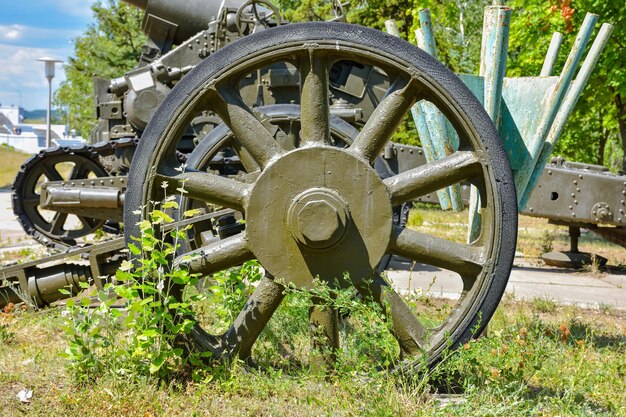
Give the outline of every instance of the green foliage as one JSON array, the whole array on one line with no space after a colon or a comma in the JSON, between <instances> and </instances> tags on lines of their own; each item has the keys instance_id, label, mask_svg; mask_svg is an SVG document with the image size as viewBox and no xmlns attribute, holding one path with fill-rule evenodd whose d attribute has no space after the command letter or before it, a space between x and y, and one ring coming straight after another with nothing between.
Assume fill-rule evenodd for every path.
<instances>
[{"instance_id":1,"label":"green foliage","mask_svg":"<svg viewBox=\"0 0 626 417\"><path fill-rule=\"evenodd\" d=\"M334 355L333 372L339 377L358 373L372 375L378 373L380 369L392 368L398 362L399 347L392 335L392 324L383 311L383 307L370 296L363 297L354 287L341 288L335 286L331 287L326 283L317 280L314 288L309 291L303 291L290 286L285 289L286 299L276 315L276 321L269 330L273 335L273 339L287 341L282 347L295 352L303 347L298 345L303 340L320 338L319 346L312 346L308 348L310 352L308 358L301 357L299 361L312 368L316 367L314 358L330 354L322 336L311 330L308 321L308 314L313 305L319 308L330 308L336 311L341 318L339 331L342 342L338 352ZM271 347L265 354L275 351L272 357L277 358L275 348Z\"/></svg>"},{"instance_id":2,"label":"green foliage","mask_svg":"<svg viewBox=\"0 0 626 417\"><path fill-rule=\"evenodd\" d=\"M65 65L66 79L55 93L55 104L70 107L70 126L77 128L81 135L87 137L97 121L94 108L93 76L109 79L118 77L136 66L138 61L145 38L140 29L143 14L140 10L118 0L96 1L92 8L95 21L84 34L75 39L75 56L70 58L68 64Z\"/></svg>"},{"instance_id":3,"label":"green foliage","mask_svg":"<svg viewBox=\"0 0 626 417\"><path fill-rule=\"evenodd\" d=\"M483 10L485 6L492 5L491 1L482 0L464 1L448 1L444 2L431 0L420 3L412 11L414 18L409 39L415 40L414 31L420 27L419 14L420 9L430 9L437 46L437 58L456 73L478 74L482 38Z\"/></svg>"},{"instance_id":4,"label":"green foliage","mask_svg":"<svg viewBox=\"0 0 626 417\"><path fill-rule=\"evenodd\" d=\"M614 23L615 30L567 126L555 152L576 161L603 164L615 170L624 168L624 147L626 139L626 64L624 58L626 39L626 6L621 2L593 0L510 0L504 3L514 8L511 26L508 71L509 76L538 75L553 31L562 31L567 35L556 68L561 67L586 11L599 14L599 21ZM70 106L71 126L77 126L82 135L88 135L96 120L93 110L93 94L92 75L108 78L119 76L136 65L144 39L139 29L142 17L140 11L116 0L108 0L93 5L96 23L76 40L75 56L66 67L67 79L55 95L57 104ZM483 8L493 2L485 0L461 1L368 0L352 0L345 8L348 22L383 29L385 20L392 18L396 20L403 38L414 41L414 31L419 25L419 9L430 8L437 40L438 58L456 72L477 73L481 40ZM286 19L293 22L332 19L334 15L331 2L319 0L279 0L279 5ZM411 121L408 117L393 139L403 143L419 144Z\"/></svg>"},{"instance_id":5,"label":"green foliage","mask_svg":"<svg viewBox=\"0 0 626 417\"><path fill-rule=\"evenodd\" d=\"M134 262L124 261L116 273L115 281L93 295L98 297L100 305L93 309L89 308L91 302L87 297L78 302L70 299L67 304L67 318L64 328L68 346L64 354L77 381L90 381L105 375L117 380L121 378L154 379L170 379L179 374L191 374L194 379L203 378L203 373L201 365L208 354L189 350L184 343L196 323L191 314L191 303L198 302L203 296L196 294L182 299L185 287L194 287L197 283L197 277L180 268L171 269L169 261L175 254L188 229L176 229L168 233L164 240L158 240L155 229L174 220L163 210L179 208L174 198L166 198L160 209L153 209L150 219L140 224L141 236L136 239L140 247L130 242L128 247L134 258ZM117 308L123 306L124 310Z\"/></svg>"},{"instance_id":6,"label":"green foliage","mask_svg":"<svg viewBox=\"0 0 626 417\"><path fill-rule=\"evenodd\" d=\"M623 150L626 143L626 62L624 58L626 43L626 6L624 2L589 0L559 0L555 1L537 0L528 1L512 0L506 3L515 9L512 17L508 71L509 76L535 76L539 74L553 32L560 31L565 35L555 70L556 75L562 67L586 12L592 12L599 15L598 23L612 23L616 27L593 72L586 88L569 121L554 153L562 155L572 160L603 165L615 170L624 168Z\"/></svg>"},{"instance_id":7,"label":"green foliage","mask_svg":"<svg viewBox=\"0 0 626 417\"><path fill-rule=\"evenodd\" d=\"M416 2L412 0L393 0L389 1L379 0L351 0L347 10L347 21L350 23L358 24L382 30L385 28L384 22L389 19L394 19L398 26L401 36L406 40L410 37L410 30L413 26L414 18L412 11L418 7Z\"/></svg>"},{"instance_id":8,"label":"green foliage","mask_svg":"<svg viewBox=\"0 0 626 417\"><path fill-rule=\"evenodd\" d=\"M237 315L243 308L247 300L254 290L256 285L263 276L264 272L257 261L248 261L238 268L233 268L221 271L206 279L203 285L209 291L204 295L206 300L200 304L202 310L196 309L196 313L202 315L203 323L207 323L211 332L216 334L226 331L228 326L233 322Z\"/></svg>"},{"instance_id":9,"label":"green foliage","mask_svg":"<svg viewBox=\"0 0 626 417\"><path fill-rule=\"evenodd\" d=\"M334 18L332 2L317 0L279 0L282 17L291 22L325 21Z\"/></svg>"}]
</instances>

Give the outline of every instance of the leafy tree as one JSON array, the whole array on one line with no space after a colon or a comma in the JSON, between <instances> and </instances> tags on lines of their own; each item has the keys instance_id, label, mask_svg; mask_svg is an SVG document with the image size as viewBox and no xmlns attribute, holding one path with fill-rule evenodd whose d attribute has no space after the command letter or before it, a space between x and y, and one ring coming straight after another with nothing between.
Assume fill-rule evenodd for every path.
<instances>
[{"instance_id":1,"label":"leafy tree","mask_svg":"<svg viewBox=\"0 0 626 417\"><path fill-rule=\"evenodd\" d=\"M577 161L606 165L614 169L626 169L623 150L626 146L626 3L617 1L581 0L511 0L507 4L515 8L514 17L512 21L508 73L513 76L526 75L538 75L553 32L560 31L566 35L556 68L561 69L577 32L588 10L599 15L598 21L612 23L615 27L610 39L600 58L599 62L592 74L587 86L570 119L555 152Z\"/></svg>"},{"instance_id":2,"label":"leafy tree","mask_svg":"<svg viewBox=\"0 0 626 417\"><path fill-rule=\"evenodd\" d=\"M537 76L540 70L553 32L560 31L567 34L557 66L562 66L586 10L600 14L599 22L612 22L616 28L564 132L556 151L573 160L607 165L615 169L626 169L623 150L626 145L626 6L623 2L595 0L508 0L503 2L514 9L511 26L508 68L508 76ZM95 22L84 35L76 39L75 55L66 67L67 79L56 93L56 102L70 108L72 126L78 126L82 135L87 135L95 123L92 75L112 79L136 66L145 37L140 33L141 12L117 0L101 0L93 6ZM483 8L493 2L488 0L351 0L346 9L347 21L381 29L388 18L395 19L404 38L414 42L414 31L419 25L419 9L430 8L437 40L438 58L456 72L477 73L480 54ZM294 21L327 20L334 17L332 3L325 0L276 0L287 20ZM409 119L400 135L403 141L415 143Z\"/></svg>"},{"instance_id":3,"label":"leafy tree","mask_svg":"<svg viewBox=\"0 0 626 417\"><path fill-rule=\"evenodd\" d=\"M92 8L95 21L83 35L75 39L75 56L70 58L65 67L66 79L55 94L55 102L60 105L68 106L70 110L70 125L76 127L83 136L88 136L95 123L93 77L113 78L121 76L137 64L145 38L140 29L142 18L141 11L118 0L96 1Z\"/></svg>"}]
</instances>

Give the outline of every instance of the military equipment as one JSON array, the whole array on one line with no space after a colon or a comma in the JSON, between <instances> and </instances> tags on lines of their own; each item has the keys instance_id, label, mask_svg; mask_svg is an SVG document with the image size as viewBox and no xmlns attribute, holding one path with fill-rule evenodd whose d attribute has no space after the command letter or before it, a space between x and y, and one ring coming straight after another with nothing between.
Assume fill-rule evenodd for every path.
<instances>
[{"instance_id":1,"label":"military equipment","mask_svg":"<svg viewBox=\"0 0 626 417\"><path fill-rule=\"evenodd\" d=\"M330 285L353 285L365 295L373 295L393 323L393 331L404 354L424 354L431 365L439 360L444 351L481 332L495 310L508 279L515 249L518 198L524 203L525 193L515 194L514 183L532 184L545 156L541 151L553 145L608 35L606 28L573 85L570 97L565 95L594 21L588 21L561 76L538 79L505 79L503 63L510 10L502 7L487 8L481 77L462 77L470 89L429 54L401 40L375 30L339 23L284 24L271 4L254 1L213 4L197 1L182 3L160 0L129 1L145 10L144 28L149 38L136 69L115 80L95 80L99 123L92 136L99 142L83 149L52 149L29 160L15 182L14 209L28 232L42 242L66 250L80 237L103 225L114 233L123 218L127 241L139 234L137 223L150 211L150 203L181 187L185 189L180 206L201 208L201 214L189 220L176 219L175 225L192 224L192 236L172 265L207 275L256 257L268 272L228 331L222 335L209 335L199 324L192 334L198 347L212 352L215 357L249 357L255 341L281 302L285 284L310 290L318 279ZM458 302L442 321L422 322L381 275L391 254L452 271L459 276ZM57 289L83 281L102 284L103 262L113 268L119 260L120 240L69 251L52 259L56 263L76 254L88 258L89 266L15 266L3 272L14 285L3 288L7 298L15 300L17 288L41 306L55 300ZM469 197L468 236L449 240L402 227L402 220L392 220L403 204L435 194L443 208L462 209L464 191ZM311 310L311 326L325 329L323 341L332 349L339 347L337 312L319 306ZM403 146L390 142L396 128L412 110L425 148ZM421 46L432 54L434 42L428 16L422 12ZM507 154L524 148L529 156L511 172ZM595 219L607 219L610 206L600 205L592 212ZM74 233L66 225L67 216L76 216L83 227ZM73 165L64 178L54 156ZM540 117L526 117L530 103L514 101L529 98ZM537 104L549 88L552 94L544 106ZM40 215L42 209L54 210L51 218ZM418 164L412 157L424 154L426 160ZM245 225L232 220L244 215Z\"/></svg>"}]
</instances>

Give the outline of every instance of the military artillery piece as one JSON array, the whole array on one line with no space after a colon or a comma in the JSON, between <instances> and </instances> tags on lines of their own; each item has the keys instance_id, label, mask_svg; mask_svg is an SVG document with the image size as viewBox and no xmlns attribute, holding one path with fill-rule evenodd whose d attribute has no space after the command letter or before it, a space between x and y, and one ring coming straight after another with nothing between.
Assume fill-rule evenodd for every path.
<instances>
[{"instance_id":1,"label":"military artillery piece","mask_svg":"<svg viewBox=\"0 0 626 417\"><path fill-rule=\"evenodd\" d=\"M268 272L226 335L210 335L199 327L194 332L196 344L220 357L235 355L247 358L255 341L282 300L284 284L308 290L317 278L331 285L351 285L385 303L401 348L407 354L425 353L430 364L436 362L445 348L461 343L486 326L505 288L514 254L517 218L516 197L506 152L488 114L461 81L425 52L403 41L373 30L339 23L298 24L257 31L226 47L230 40L264 26L258 18L241 19L249 2L235 9L222 8L213 24L171 50L178 24L152 12L177 10L170 2L135 2L147 9L146 28L158 27L137 69L99 90L100 138L110 139L87 150L84 160L116 157L105 174L123 174L130 166L130 176L100 176L77 164L69 181L49 181L33 204L101 221L114 217L108 213L100 218L97 201L106 201L119 214L123 205L126 240L139 234L136 224L149 211L149 202L161 199L165 189L185 188L181 205L203 207L206 213L194 219L194 237L172 265L207 275L256 257ZM422 323L380 274L381 262L389 253L457 272L462 288L457 303L444 320L435 325ZM394 207L448 187L459 187L464 181L476 189L466 244L403 228L391 220ZM407 169L395 150L406 149L389 142L397 126L416 103L429 105L456 139L453 147L422 165ZM44 291L51 293L77 280L98 280L98 259L85 271L56 273L31 265L2 272L20 282L23 291L36 299L43 286L23 286L24 281L37 284L38 275L48 277ZM313 308L310 322L324 327L329 347L338 347L337 313L327 308ZM227 213L213 210L216 205L245 215L245 227L223 224L218 228L213 221ZM68 231L58 228L59 219L40 229L49 241L70 243ZM116 262L120 240L101 253L100 260ZM268 27L281 22L264 20Z\"/></svg>"}]
</instances>

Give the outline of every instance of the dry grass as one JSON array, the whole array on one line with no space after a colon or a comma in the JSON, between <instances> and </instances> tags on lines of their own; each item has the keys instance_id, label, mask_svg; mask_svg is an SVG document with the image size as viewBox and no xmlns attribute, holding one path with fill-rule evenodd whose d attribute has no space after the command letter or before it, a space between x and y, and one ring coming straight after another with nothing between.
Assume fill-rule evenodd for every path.
<instances>
[{"instance_id":1,"label":"dry grass","mask_svg":"<svg viewBox=\"0 0 626 417\"><path fill-rule=\"evenodd\" d=\"M9 187L13 182L17 173L24 162L28 159L29 155L6 147L7 146L0 146L0 188Z\"/></svg>"}]
</instances>

